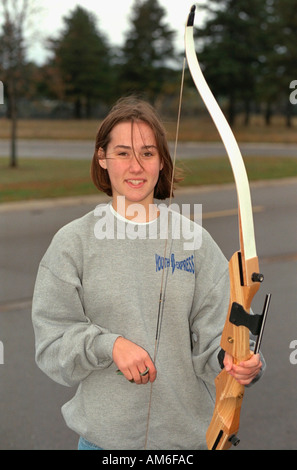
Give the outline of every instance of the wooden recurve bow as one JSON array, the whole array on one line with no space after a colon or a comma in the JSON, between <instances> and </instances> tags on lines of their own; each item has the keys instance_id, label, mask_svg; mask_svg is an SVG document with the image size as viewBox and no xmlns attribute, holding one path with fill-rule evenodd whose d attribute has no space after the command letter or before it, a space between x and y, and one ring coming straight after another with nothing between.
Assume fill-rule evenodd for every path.
<instances>
[{"instance_id":1,"label":"wooden recurve bow","mask_svg":"<svg viewBox=\"0 0 297 470\"><path fill-rule=\"evenodd\" d=\"M226 321L221 340L221 352L228 352L233 358L235 365L249 359L253 353L250 350L250 331L259 338L255 352L258 352L270 300L270 294L267 295L262 315L249 315L252 301L264 278L260 273L255 241L252 207L249 184L243 159L240 150L230 127L226 119L209 88L200 68L195 49L194 38L194 21L196 6L191 7L185 34L185 47L188 66L197 89L201 96L218 130L223 142L231 164L236 185L238 204L240 250L234 253L229 262L230 288L230 301ZM215 379L216 391L216 400L213 416L206 434L207 449L216 450L224 450L240 443L236 435L239 429L240 413L245 387L239 383L223 369Z\"/></svg>"}]
</instances>

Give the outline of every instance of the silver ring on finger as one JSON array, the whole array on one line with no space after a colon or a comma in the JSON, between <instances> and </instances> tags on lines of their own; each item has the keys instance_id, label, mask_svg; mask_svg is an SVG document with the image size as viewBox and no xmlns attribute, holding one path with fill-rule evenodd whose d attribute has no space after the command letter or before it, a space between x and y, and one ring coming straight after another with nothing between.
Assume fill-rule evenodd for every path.
<instances>
[{"instance_id":1,"label":"silver ring on finger","mask_svg":"<svg viewBox=\"0 0 297 470\"><path fill-rule=\"evenodd\" d=\"M149 372L149 368L148 366L144 372L141 372L139 373L141 377L146 376Z\"/></svg>"}]
</instances>

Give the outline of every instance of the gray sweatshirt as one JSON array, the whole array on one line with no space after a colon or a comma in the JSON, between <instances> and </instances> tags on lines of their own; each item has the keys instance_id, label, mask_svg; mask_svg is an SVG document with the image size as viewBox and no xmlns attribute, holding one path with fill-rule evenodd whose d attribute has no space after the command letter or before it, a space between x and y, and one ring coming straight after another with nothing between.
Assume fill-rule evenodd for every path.
<instances>
[{"instance_id":1,"label":"gray sweatshirt","mask_svg":"<svg viewBox=\"0 0 297 470\"><path fill-rule=\"evenodd\" d=\"M162 273L164 272L163 287L165 298L156 363L157 378L153 385L147 449L206 449L205 434L214 409L214 380L220 369L217 357L222 330L225 323L229 300L229 285L228 264L221 251L207 232L193 223L186 222L180 214L172 212L167 225L169 236L166 249L161 219L168 216L167 209L162 209L160 218L148 224L140 225L120 220L107 204L62 228L55 236L40 264L33 299L33 323L36 341L36 361L40 368L53 380L66 386L75 387L74 397L62 407L62 413L68 426L84 438L105 449L143 449L144 445L151 385L135 385L116 373L117 368L112 359L112 350L116 338L123 336L144 348L153 358ZM195 240L185 248L193 232Z\"/></svg>"}]
</instances>

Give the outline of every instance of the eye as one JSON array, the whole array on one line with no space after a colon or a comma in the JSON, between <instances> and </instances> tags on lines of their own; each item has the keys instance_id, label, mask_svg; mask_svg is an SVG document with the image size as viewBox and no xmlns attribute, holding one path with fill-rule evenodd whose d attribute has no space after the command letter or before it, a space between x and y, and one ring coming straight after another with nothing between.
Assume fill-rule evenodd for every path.
<instances>
[{"instance_id":1,"label":"eye","mask_svg":"<svg viewBox=\"0 0 297 470\"><path fill-rule=\"evenodd\" d=\"M144 157L148 158L153 156L153 153L149 151L145 152L143 154Z\"/></svg>"},{"instance_id":2,"label":"eye","mask_svg":"<svg viewBox=\"0 0 297 470\"><path fill-rule=\"evenodd\" d=\"M124 158L129 158L129 156L130 156L128 152L124 151L120 151L122 152L119 152L115 155L119 158L126 159Z\"/></svg>"},{"instance_id":3,"label":"eye","mask_svg":"<svg viewBox=\"0 0 297 470\"><path fill-rule=\"evenodd\" d=\"M142 155L144 157L142 158L149 159L153 157L156 157L158 154L158 149L153 146L149 146L145 148L144 147Z\"/></svg>"}]
</instances>

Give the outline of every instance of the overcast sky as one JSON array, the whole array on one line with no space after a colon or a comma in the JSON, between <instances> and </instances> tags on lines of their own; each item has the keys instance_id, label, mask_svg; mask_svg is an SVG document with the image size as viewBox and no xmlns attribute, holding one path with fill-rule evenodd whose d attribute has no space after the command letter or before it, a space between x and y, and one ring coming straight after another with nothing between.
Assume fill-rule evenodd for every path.
<instances>
[{"instance_id":1,"label":"overcast sky","mask_svg":"<svg viewBox=\"0 0 297 470\"><path fill-rule=\"evenodd\" d=\"M132 8L135 0L82 0L78 1L68 0L38 0L38 6L42 9L36 16L34 28L38 34L35 34L34 41L30 40L33 44L29 51L29 57L39 63L44 62L45 54L43 39L49 36L56 36L63 26L63 17L68 14L78 5L94 13L98 19L99 30L106 35L111 45L122 45L125 33L129 28L129 17L132 12ZM182 51L184 47L183 42L185 25L189 11L194 2L193 0L159 0L159 4L164 7L166 14L165 20L177 32L175 45L178 51ZM200 23L199 10L196 15L196 24Z\"/></svg>"}]
</instances>

